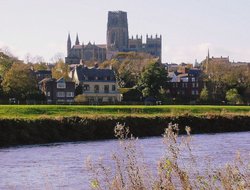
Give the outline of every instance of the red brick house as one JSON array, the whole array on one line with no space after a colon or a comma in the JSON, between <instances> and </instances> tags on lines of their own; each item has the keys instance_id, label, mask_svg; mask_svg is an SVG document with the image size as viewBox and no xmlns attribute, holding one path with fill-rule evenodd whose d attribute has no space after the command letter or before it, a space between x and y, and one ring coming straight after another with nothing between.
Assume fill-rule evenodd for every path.
<instances>
[{"instance_id":1,"label":"red brick house","mask_svg":"<svg viewBox=\"0 0 250 190\"><path fill-rule=\"evenodd\" d=\"M202 81L200 76L201 74L201 70L197 69L188 69L190 70L186 73L182 73L174 72L169 73L170 80L168 84L168 86L170 93L173 98L180 97L184 98L182 99L194 100L198 98L203 87L203 81Z\"/></svg>"},{"instance_id":2,"label":"red brick house","mask_svg":"<svg viewBox=\"0 0 250 190\"><path fill-rule=\"evenodd\" d=\"M39 82L39 89L43 92L47 99L47 103L70 103L74 102L75 92L75 83L70 81L68 81L63 78L61 78L57 80L53 78L46 78Z\"/></svg>"}]
</instances>

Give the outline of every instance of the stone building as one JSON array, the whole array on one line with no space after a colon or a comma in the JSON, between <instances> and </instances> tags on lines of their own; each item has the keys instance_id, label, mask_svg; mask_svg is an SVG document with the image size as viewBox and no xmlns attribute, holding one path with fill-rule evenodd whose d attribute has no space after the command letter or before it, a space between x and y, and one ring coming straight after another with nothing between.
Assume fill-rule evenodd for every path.
<instances>
[{"instance_id":1,"label":"stone building","mask_svg":"<svg viewBox=\"0 0 250 190\"><path fill-rule=\"evenodd\" d=\"M162 36L146 36L146 40L144 43L141 35L139 38L137 34L136 37L129 38L129 33L128 24L127 13L123 11L109 11L108 14L107 30L106 35L106 44L97 45L89 43L86 45L80 44L79 39L77 34L76 39L74 46L71 45L71 41L70 34L68 35L67 48L67 56L64 61L68 64L79 64L80 60L89 61L95 61L102 62L107 59L111 59L119 52L131 52L129 51L138 52L142 52L147 53L155 57L158 57L161 61L162 41Z\"/></svg>"},{"instance_id":2,"label":"stone building","mask_svg":"<svg viewBox=\"0 0 250 190\"><path fill-rule=\"evenodd\" d=\"M84 65L76 65L75 68L70 71L69 76L76 84L77 86L81 86L83 91L82 92L82 93L87 99L90 104L95 103L111 103L120 102L121 100L121 95L118 90L118 85L116 81L115 72L111 69L100 69L97 65L94 67L88 67Z\"/></svg>"},{"instance_id":3,"label":"stone building","mask_svg":"<svg viewBox=\"0 0 250 190\"><path fill-rule=\"evenodd\" d=\"M128 30L128 26L127 13L122 11L119 11L115 12L109 11L108 14L107 33L107 50L110 51L116 51L123 52L128 50L129 34Z\"/></svg>"},{"instance_id":4,"label":"stone building","mask_svg":"<svg viewBox=\"0 0 250 190\"><path fill-rule=\"evenodd\" d=\"M68 34L67 47L67 57L65 58L65 62L68 64L79 64L80 62L80 60L92 61L96 61L101 62L105 60L106 60L106 45L102 45L91 44L90 41L87 45L81 44L80 44L78 35L76 36L76 40L74 45L72 47L71 43L71 39L70 34Z\"/></svg>"}]
</instances>

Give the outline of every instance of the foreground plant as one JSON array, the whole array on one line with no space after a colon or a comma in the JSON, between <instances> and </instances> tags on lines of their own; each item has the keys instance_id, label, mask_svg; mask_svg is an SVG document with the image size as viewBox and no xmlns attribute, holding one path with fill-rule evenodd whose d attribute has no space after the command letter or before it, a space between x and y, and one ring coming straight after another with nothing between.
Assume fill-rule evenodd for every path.
<instances>
[{"instance_id":1,"label":"foreground plant","mask_svg":"<svg viewBox=\"0 0 250 190\"><path fill-rule=\"evenodd\" d=\"M250 189L250 171L249 164L245 165L239 155L233 164L227 165L223 168L214 170L208 164L205 172L199 171L195 157L192 153L192 150L190 144L191 139L190 132L190 128L186 127L187 136L180 138L179 135L179 128L177 124L169 124L163 135L164 144L166 145L166 151L163 157L159 159L157 170L152 172L152 167L144 162L142 148L137 144L137 139L130 135L129 128L122 124L118 123L115 127L115 135L119 140L119 150L111 155L112 164L106 165L101 158L96 162L89 158L87 161L88 168L92 175L91 181L90 185L92 189L105 190L103 189L116 190L146 190L150 189L157 190L169 190L182 189L186 190L197 189L219 189L232 190L237 189L241 190ZM184 164L183 159L186 159L188 164Z\"/></svg>"}]
</instances>

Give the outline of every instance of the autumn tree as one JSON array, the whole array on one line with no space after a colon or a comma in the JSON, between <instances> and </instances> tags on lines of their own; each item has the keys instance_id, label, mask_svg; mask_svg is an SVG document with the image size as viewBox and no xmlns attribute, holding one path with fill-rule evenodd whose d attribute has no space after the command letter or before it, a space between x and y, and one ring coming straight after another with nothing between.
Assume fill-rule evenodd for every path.
<instances>
[{"instance_id":1,"label":"autumn tree","mask_svg":"<svg viewBox=\"0 0 250 190\"><path fill-rule=\"evenodd\" d=\"M4 78L4 77L7 72L11 67L13 64L14 63L21 62L10 53L8 53L9 52L5 50L4 52L0 52L0 97L3 97L4 95L3 87L2 86L2 82ZM6 51L7 53L6 55Z\"/></svg>"},{"instance_id":2,"label":"autumn tree","mask_svg":"<svg viewBox=\"0 0 250 190\"><path fill-rule=\"evenodd\" d=\"M2 52L0 52L0 76L4 77L5 73L9 70L14 62L18 62L19 61L15 58L7 55Z\"/></svg>"},{"instance_id":3,"label":"autumn tree","mask_svg":"<svg viewBox=\"0 0 250 190\"><path fill-rule=\"evenodd\" d=\"M8 95L10 97L14 97L18 99L25 99L32 94L38 93L37 92L37 86L35 78L33 72L27 64L21 63L14 63L10 69L7 72L2 82L3 89L4 93Z\"/></svg>"},{"instance_id":4,"label":"autumn tree","mask_svg":"<svg viewBox=\"0 0 250 190\"><path fill-rule=\"evenodd\" d=\"M66 78L65 79L69 78L68 74L69 72L69 68L67 64L65 64L63 60L59 60L59 61L55 63L55 65L52 69L52 77L58 79L62 77Z\"/></svg>"},{"instance_id":5,"label":"autumn tree","mask_svg":"<svg viewBox=\"0 0 250 190\"><path fill-rule=\"evenodd\" d=\"M205 65L203 81L207 84L208 91L211 92L211 97L214 102L221 103L221 101L224 101L226 96L226 92L230 89L235 89L238 91L239 95L243 97L243 98L246 102L250 99L248 98L249 94L248 92L250 87L250 73L249 75L250 65L248 64L243 65L239 64L230 62L229 59L211 59L207 60L207 59L203 61L203 65Z\"/></svg>"},{"instance_id":6,"label":"autumn tree","mask_svg":"<svg viewBox=\"0 0 250 190\"><path fill-rule=\"evenodd\" d=\"M150 55L145 53L129 52L119 52L114 58L114 59L106 61L100 65L103 68L108 68L112 67L112 68L115 72L117 77L118 85L123 88L131 88L137 85L139 81L140 75L144 68L152 62L157 60Z\"/></svg>"}]
</instances>

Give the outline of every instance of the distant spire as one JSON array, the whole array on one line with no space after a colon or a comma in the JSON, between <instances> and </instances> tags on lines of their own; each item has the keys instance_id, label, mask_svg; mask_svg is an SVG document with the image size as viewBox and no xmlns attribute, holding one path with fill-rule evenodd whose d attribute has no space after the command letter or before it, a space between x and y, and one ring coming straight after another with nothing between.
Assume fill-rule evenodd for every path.
<instances>
[{"instance_id":1,"label":"distant spire","mask_svg":"<svg viewBox=\"0 0 250 190\"><path fill-rule=\"evenodd\" d=\"M68 33L67 46L67 57L70 53L71 49L71 40L70 33Z\"/></svg>"},{"instance_id":2,"label":"distant spire","mask_svg":"<svg viewBox=\"0 0 250 190\"><path fill-rule=\"evenodd\" d=\"M79 45L80 44L78 34L77 32L76 38L75 45Z\"/></svg>"},{"instance_id":3,"label":"distant spire","mask_svg":"<svg viewBox=\"0 0 250 190\"><path fill-rule=\"evenodd\" d=\"M206 64L205 71L208 72L209 63L210 55L209 49L208 47L208 52L206 60Z\"/></svg>"},{"instance_id":4,"label":"distant spire","mask_svg":"<svg viewBox=\"0 0 250 190\"><path fill-rule=\"evenodd\" d=\"M67 42L69 43L70 42L71 44L71 38L70 33L68 33L68 37Z\"/></svg>"}]
</instances>

